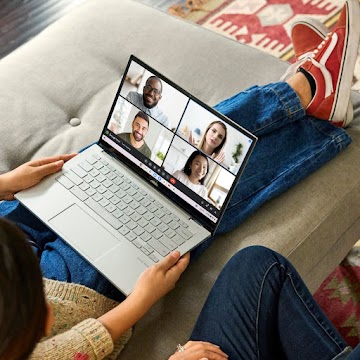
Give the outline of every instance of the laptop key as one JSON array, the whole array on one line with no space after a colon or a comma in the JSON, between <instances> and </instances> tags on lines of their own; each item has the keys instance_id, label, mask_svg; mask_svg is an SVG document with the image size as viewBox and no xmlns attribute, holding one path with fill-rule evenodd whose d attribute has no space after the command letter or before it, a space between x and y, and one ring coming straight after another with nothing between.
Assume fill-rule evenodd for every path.
<instances>
[{"instance_id":1,"label":"laptop key","mask_svg":"<svg viewBox=\"0 0 360 360\"><path fill-rule=\"evenodd\" d=\"M107 179L106 180L102 182L102 185L106 187L107 188L108 188L113 184L111 180Z\"/></svg>"},{"instance_id":2,"label":"laptop key","mask_svg":"<svg viewBox=\"0 0 360 360\"><path fill-rule=\"evenodd\" d=\"M93 168L87 161L83 161L78 165L87 172L90 172Z\"/></svg>"},{"instance_id":3,"label":"laptop key","mask_svg":"<svg viewBox=\"0 0 360 360\"><path fill-rule=\"evenodd\" d=\"M146 243L143 243L143 248L145 248L148 252L149 254L153 253L154 249L153 251L153 248Z\"/></svg>"},{"instance_id":4,"label":"laptop key","mask_svg":"<svg viewBox=\"0 0 360 360\"><path fill-rule=\"evenodd\" d=\"M136 201L134 200L130 203L129 204L132 209L136 209L141 206L140 205L137 201Z\"/></svg>"},{"instance_id":5,"label":"laptop key","mask_svg":"<svg viewBox=\"0 0 360 360\"><path fill-rule=\"evenodd\" d=\"M140 234L141 239L145 241L146 242L151 239L151 235L149 233L145 232L141 235Z\"/></svg>"},{"instance_id":6,"label":"laptop key","mask_svg":"<svg viewBox=\"0 0 360 360\"><path fill-rule=\"evenodd\" d=\"M107 199L109 199L113 197L114 196L113 193L108 190L106 190L104 194L103 192L103 196Z\"/></svg>"},{"instance_id":7,"label":"laptop key","mask_svg":"<svg viewBox=\"0 0 360 360\"><path fill-rule=\"evenodd\" d=\"M127 208L127 204L126 204L122 201L118 202L116 205L119 209L123 211L123 210Z\"/></svg>"},{"instance_id":8,"label":"laptop key","mask_svg":"<svg viewBox=\"0 0 360 360\"><path fill-rule=\"evenodd\" d=\"M80 185L83 181L80 177L73 172L70 171L63 174L69 179L76 185Z\"/></svg>"},{"instance_id":9,"label":"laptop key","mask_svg":"<svg viewBox=\"0 0 360 360\"><path fill-rule=\"evenodd\" d=\"M110 171L107 167L103 167L99 170L103 175L107 175ZM104 165L106 165L105 163Z\"/></svg>"},{"instance_id":10,"label":"laptop key","mask_svg":"<svg viewBox=\"0 0 360 360\"><path fill-rule=\"evenodd\" d=\"M157 240L153 238L149 240L148 243L153 249L157 251L160 255L165 256L169 254L169 250L162 244Z\"/></svg>"},{"instance_id":11,"label":"laptop key","mask_svg":"<svg viewBox=\"0 0 360 360\"><path fill-rule=\"evenodd\" d=\"M131 221L127 222L127 226L132 230L134 230L137 226L137 225L134 221L129 218L130 220Z\"/></svg>"},{"instance_id":12,"label":"laptop key","mask_svg":"<svg viewBox=\"0 0 360 360\"><path fill-rule=\"evenodd\" d=\"M191 238L193 234L187 229L185 228L181 228L181 227L177 229L176 230L176 231L180 236L186 238L184 239L188 239Z\"/></svg>"},{"instance_id":13,"label":"laptop key","mask_svg":"<svg viewBox=\"0 0 360 360\"><path fill-rule=\"evenodd\" d=\"M96 176L96 180L102 183L102 182L106 180L106 177L102 174L100 174Z\"/></svg>"},{"instance_id":14,"label":"laptop key","mask_svg":"<svg viewBox=\"0 0 360 360\"><path fill-rule=\"evenodd\" d=\"M144 228L145 228L145 227L148 223L149 222L145 219L141 217L140 216L140 220L139 218L138 220L132 219L138 223L138 225Z\"/></svg>"},{"instance_id":15,"label":"laptop key","mask_svg":"<svg viewBox=\"0 0 360 360\"><path fill-rule=\"evenodd\" d=\"M102 164L98 161L93 164L93 165L95 169L100 170L103 166L103 164Z\"/></svg>"},{"instance_id":16,"label":"laptop key","mask_svg":"<svg viewBox=\"0 0 360 360\"><path fill-rule=\"evenodd\" d=\"M95 177L99 175L100 174L99 171L94 168L88 173L93 177Z\"/></svg>"},{"instance_id":17,"label":"laptop key","mask_svg":"<svg viewBox=\"0 0 360 360\"><path fill-rule=\"evenodd\" d=\"M75 187L72 187L70 190L71 193L73 194L82 201L86 200L88 197L88 195L83 191L79 188Z\"/></svg>"},{"instance_id":18,"label":"laptop key","mask_svg":"<svg viewBox=\"0 0 360 360\"><path fill-rule=\"evenodd\" d=\"M137 236L134 232L130 231L130 232L125 235L125 236L128 240L132 242L134 240L138 237Z\"/></svg>"},{"instance_id":19,"label":"laptop key","mask_svg":"<svg viewBox=\"0 0 360 360\"><path fill-rule=\"evenodd\" d=\"M115 193L120 189L116 184L112 183L112 184L109 188L110 191L114 193Z\"/></svg>"},{"instance_id":20,"label":"laptop key","mask_svg":"<svg viewBox=\"0 0 360 360\"><path fill-rule=\"evenodd\" d=\"M131 231L129 230L125 225L121 227L121 228L117 231L123 235L125 235Z\"/></svg>"},{"instance_id":21,"label":"laptop key","mask_svg":"<svg viewBox=\"0 0 360 360\"><path fill-rule=\"evenodd\" d=\"M94 195L92 195L93 200L97 202L98 202L102 199L103 199L102 195L96 192Z\"/></svg>"},{"instance_id":22,"label":"laptop key","mask_svg":"<svg viewBox=\"0 0 360 360\"><path fill-rule=\"evenodd\" d=\"M128 208L124 209L124 213L129 216L131 216L134 212L134 210L130 207L126 207Z\"/></svg>"},{"instance_id":23,"label":"laptop key","mask_svg":"<svg viewBox=\"0 0 360 360\"><path fill-rule=\"evenodd\" d=\"M100 183L95 179L89 184L95 189L97 189L100 185Z\"/></svg>"},{"instance_id":24,"label":"laptop key","mask_svg":"<svg viewBox=\"0 0 360 360\"><path fill-rule=\"evenodd\" d=\"M111 204L109 204L105 207L107 211L110 211L108 212L113 213L117 208L116 206L110 203Z\"/></svg>"},{"instance_id":25,"label":"laptop key","mask_svg":"<svg viewBox=\"0 0 360 360\"><path fill-rule=\"evenodd\" d=\"M180 235L176 233L175 236L172 237L172 239L178 246L182 245L185 241L185 239L180 236Z\"/></svg>"},{"instance_id":26,"label":"laptop key","mask_svg":"<svg viewBox=\"0 0 360 360\"><path fill-rule=\"evenodd\" d=\"M112 171L108 173L107 176L110 180L114 180L116 177L115 173Z\"/></svg>"},{"instance_id":27,"label":"laptop key","mask_svg":"<svg viewBox=\"0 0 360 360\"><path fill-rule=\"evenodd\" d=\"M159 241L171 251L175 250L178 247L176 243L172 241L168 238L164 236L163 236L157 240L159 240Z\"/></svg>"},{"instance_id":28,"label":"laptop key","mask_svg":"<svg viewBox=\"0 0 360 360\"><path fill-rule=\"evenodd\" d=\"M79 188L84 191L85 191L91 187L85 182L81 183L83 184L80 184Z\"/></svg>"},{"instance_id":29,"label":"laptop key","mask_svg":"<svg viewBox=\"0 0 360 360\"><path fill-rule=\"evenodd\" d=\"M91 209L101 217L113 227L117 230L118 229L122 226L121 222L104 208L91 198L87 198L84 203Z\"/></svg>"},{"instance_id":30,"label":"laptop key","mask_svg":"<svg viewBox=\"0 0 360 360\"><path fill-rule=\"evenodd\" d=\"M96 190L91 187L89 187L86 191L86 193L90 196L92 196L96 194L97 193Z\"/></svg>"},{"instance_id":31,"label":"laptop key","mask_svg":"<svg viewBox=\"0 0 360 360\"><path fill-rule=\"evenodd\" d=\"M135 240L132 241L132 242L137 248L141 249L142 246L139 241L135 239ZM149 254L148 252L147 256Z\"/></svg>"},{"instance_id":32,"label":"laptop key","mask_svg":"<svg viewBox=\"0 0 360 360\"><path fill-rule=\"evenodd\" d=\"M86 181L85 182L89 183L93 181L95 179L89 174L88 174L82 179Z\"/></svg>"},{"instance_id":33,"label":"laptop key","mask_svg":"<svg viewBox=\"0 0 360 360\"><path fill-rule=\"evenodd\" d=\"M140 215L136 212L135 212L129 217L131 217L133 221L137 222L142 218L141 215Z\"/></svg>"},{"instance_id":34,"label":"laptop key","mask_svg":"<svg viewBox=\"0 0 360 360\"><path fill-rule=\"evenodd\" d=\"M158 229L162 232L164 233L165 231L169 229L169 228L166 224L162 223L161 222L158 226Z\"/></svg>"},{"instance_id":35,"label":"laptop key","mask_svg":"<svg viewBox=\"0 0 360 360\"><path fill-rule=\"evenodd\" d=\"M146 212L143 216L145 219L149 221L154 218L154 215L150 212Z\"/></svg>"},{"instance_id":36,"label":"laptop key","mask_svg":"<svg viewBox=\"0 0 360 360\"><path fill-rule=\"evenodd\" d=\"M87 172L82 169L82 168L78 166L74 166L74 167L70 169L77 175L82 178L84 178L87 174Z\"/></svg>"},{"instance_id":37,"label":"laptop key","mask_svg":"<svg viewBox=\"0 0 360 360\"><path fill-rule=\"evenodd\" d=\"M135 230L133 230L135 234L139 236L145 232L145 231L142 227L138 226L135 228L133 229Z\"/></svg>"},{"instance_id":38,"label":"laptop key","mask_svg":"<svg viewBox=\"0 0 360 360\"><path fill-rule=\"evenodd\" d=\"M106 191L107 189L103 186L101 185L97 187L97 191L101 194L104 194Z\"/></svg>"},{"instance_id":39,"label":"laptop key","mask_svg":"<svg viewBox=\"0 0 360 360\"><path fill-rule=\"evenodd\" d=\"M169 224L168 222L168 226L172 229L175 230L180 227L179 223L175 222L177 221L172 220ZM190 236L192 235L190 232Z\"/></svg>"},{"instance_id":40,"label":"laptop key","mask_svg":"<svg viewBox=\"0 0 360 360\"><path fill-rule=\"evenodd\" d=\"M169 228L170 229L168 229L163 232L170 238L174 237L176 234L174 230L173 232L173 230Z\"/></svg>"},{"instance_id":41,"label":"laptop key","mask_svg":"<svg viewBox=\"0 0 360 360\"><path fill-rule=\"evenodd\" d=\"M102 198L98 203L103 207L105 207L110 203L109 200L105 199L107 198Z\"/></svg>"},{"instance_id":42,"label":"laptop key","mask_svg":"<svg viewBox=\"0 0 360 360\"><path fill-rule=\"evenodd\" d=\"M189 226L187 223L181 220L179 220L180 225L185 228L188 228Z\"/></svg>"},{"instance_id":43,"label":"laptop key","mask_svg":"<svg viewBox=\"0 0 360 360\"><path fill-rule=\"evenodd\" d=\"M57 177L56 180L57 181L67 189L73 188L74 184L70 179L63 175L61 175Z\"/></svg>"},{"instance_id":44,"label":"laptop key","mask_svg":"<svg viewBox=\"0 0 360 360\"><path fill-rule=\"evenodd\" d=\"M116 217L116 218L120 218L123 214L117 207L116 209L113 213L112 211L112 215Z\"/></svg>"},{"instance_id":45,"label":"laptop key","mask_svg":"<svg viewBox=\"0 0 360 360\"><path fill-rule=\"evenodd\" d=\"M140 247L140 250L146 255L150 255L150 252L144 247ZM135 241L132 243L135 243L136 239Z\"/></svg>"},{"instance_id":46,"label":"laptop key","mask_svg":"<svg viewBox=\"0 0 360 360\"><path fill-rule=\"evenodd\" d=\"M125 214L124 213L120 219L120 220L123 224L127 224L130 220L131 221L130 217Z\"/></svg>"},{"instance_id":47,"label":"laptop key","mask_svg":"<svg viewBox=\"0 0 360 360\"><path fill-rule=\"evenodd\" d=\"M95 156L92 156L86 159L86 161L90 164L92 165L97 162L97 158L96 160Z\"/></svg>"},{"instance_id":48,"label":"laptop key","mask_svg":"<svg viewBox=\"0 0 360 360\"><path fill-rule=\"evenodd\" d=\"M120 202L120 198L119 198L115 195L114 195L110 198L110 202L114 204L115 205L119 203Z\"/></svg>"},{"instance_id":49,"label":"laptop key","mask_svg":"<svg viewBox=\"0 0 360 360\"><path fill-rule=\"evenodd\" d=\"M157 256L155 254L151 253L149 256L149 258L155 262L155 263L159 262L159 260Z\"/></svg>"}]
</instances>

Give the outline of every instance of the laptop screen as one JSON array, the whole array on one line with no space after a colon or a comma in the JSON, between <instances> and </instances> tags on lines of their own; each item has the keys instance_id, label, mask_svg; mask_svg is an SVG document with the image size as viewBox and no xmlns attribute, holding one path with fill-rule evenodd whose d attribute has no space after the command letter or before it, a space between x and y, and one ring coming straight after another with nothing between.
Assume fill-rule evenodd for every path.
<instances>
[{"instance_id":1,"label":"laptop screen","mask_svg":"<svg viewBox=\"0 0 360 360\"><path fill-rule=\"evenodd\" d=\"M181 207L211 232L215 231L253 148L256 142L256 137L210 107L206 105L134 56L131 56L125 71L99 142L104 147L128 165L144 179Z\"/></svg>"}]
</instances>

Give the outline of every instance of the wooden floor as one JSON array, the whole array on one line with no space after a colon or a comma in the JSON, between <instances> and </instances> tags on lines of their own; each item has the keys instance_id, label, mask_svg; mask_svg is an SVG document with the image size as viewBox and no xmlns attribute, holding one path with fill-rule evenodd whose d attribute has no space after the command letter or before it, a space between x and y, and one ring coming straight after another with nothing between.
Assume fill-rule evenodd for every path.
<instances>
[{"instance_id":1,"label":"wooden floor","mask_svg":"<svg viewBox=\"0 0 360 360\"><path fill-rule=\"evenodd\" d=\"M64 15L68 11L87 0L0 0L0 59L2 58L36 35L52 23Z\"/></svg>"}]
</instances>

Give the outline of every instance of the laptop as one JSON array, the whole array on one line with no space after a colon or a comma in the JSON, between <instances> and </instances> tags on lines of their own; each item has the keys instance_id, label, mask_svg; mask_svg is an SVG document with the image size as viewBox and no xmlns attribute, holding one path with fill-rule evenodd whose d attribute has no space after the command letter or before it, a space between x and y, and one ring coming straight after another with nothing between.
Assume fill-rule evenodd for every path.
<instances>
[{"instance_id":1,"label":"laptop","mask_svg":"<svg viewBox=\"0 0 360 360\"><path fill-rule=\"evenodd\" d=\"M139 59L131 55L111 108L98 141L65 164L60 172L48 177L35 187L17 193L16 197L19 201L96 268L125 295L130 294L140 274L147 268L158 262L172 251L177 250L185 254L215 233L236 186L257 140L255 136L199 100Z\"/></svg>"}]
</instances>

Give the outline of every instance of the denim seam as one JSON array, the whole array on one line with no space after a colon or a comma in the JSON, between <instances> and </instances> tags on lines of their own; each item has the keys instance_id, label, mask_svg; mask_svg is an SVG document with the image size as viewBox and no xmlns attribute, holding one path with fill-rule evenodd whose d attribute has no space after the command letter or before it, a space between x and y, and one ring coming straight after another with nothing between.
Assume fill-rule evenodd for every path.
<instances>
[{"instance_id":1,"label":"denim seam","mask_svg":"<svg viewBox=\"0 0 360 360\"><path fill-rule=\"evenodd\" d=\"M286 272L285 276L289 278L293 289L298 298L303 304L307 310L309 314L322 329L337 347L339 351L343 351L339 345L317 319L302 298L297 290L291 275L291 273L287 272L284 266L280 263L276 261L270 264L268 268L264 274L259 293L257 308L256 319L256 336L257 356L259 360L260 360L260 356L259 333L259 317L260 307L262 295L264 284L269 273L274 266L278 266Z\"/></svg>"},{"instance_id":2,"label":"denim seam","mask_svg":"<svg viewBox=\"0 0 360 360\"><path fill-rule=\"evenodd\" d=\"M294 122L300 119L304 116L304 110L302 106L297 106L297 108L295 111L291 111L292 107L288 105L288 101L284 101L283 92L284 91L277 91L276 89L272 88L269 90L272 91L277 97L282 104L283 109L283 111L287 113L282 116L271 122L269 122L260 127L254 131L253 132L255 136L257 133L267 129L267 128L272 127L276 124L280 122L285 118L291 117L292 118L292 122ZM300 116L294 116L299 114L300 112Z\"/></svg>"},{"instance_id":3,"label":"denim seam","mask_svg":"<svg viewBox=\"0 0 360 360\"><path fill-rule=\"evenodd\" d=\"M230 209L251 197L255 194L267 187L270 184L281 177L285 174L294 169L295 169L301 165L304 161L308 161L316 156L330 145L331 143L336 142L337 147L338 146L340 145L341 150L343 148L341 145L343 141L341 139L338 141L332 137L332 139L331 140L326 142L317 152L312 154L306 158L301 160L303 162L298 162L279 174L278 175L277 177L272 179L271 182L268 183L262 186L261 188L250 194L245 198L242 199L232 205L228 207Z\"/></svg>"},{"instance_id":4,"label":"denim seam","mask_svg":"<svg viewBox=\"0 0 360 360\"><path fill-rule=\"evenodd\" d=\"M318 125L319 121L323 121L315 118L314 120L310 119L309 120L314 128L320 133L331 138L332 138L332 140L340 144L344 141L346 137L349 137L351 139L350 135L348 135L345 131L339 134L333 135L333 134L322 130ZM336 126L334 125L333 125L334 127Z\"/></svg>"},{"instance_id":5,"label":"denim seam","mask_svg":"<svg viewBox=\"0 0 360 360\"><path fill-rule=\"evenodd\" d=\"M275 263L270 264L268 268L263 277L259 293L257 308L256 319L256 338L257 354L257 358L260 360L260 355L259 336L259 316L261 299L265 280L269 272L273 267L273 266L278 265L283 266L277 262L273 262Z\"/></svg>"},{"instance_id":6,"label":"denim seam","mask_svg":"<svg viewBox=\"0 0 360 360\"><path fill-rule=\"evenodd\" d=\"M343 351L339 345L333 338L329 333L318 320L311 311L298 292L295 285L291 275L291 273L286 273L286 276L290 279L292 287L295 292L297 296L303 304L309 313L315 321L323 330L328 336L334 344L338 347L339 351Z\"/></svg>"}]
</instances>

